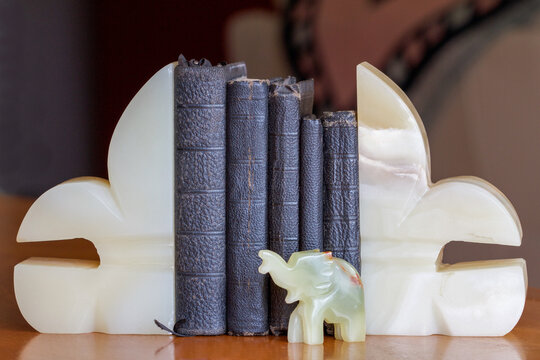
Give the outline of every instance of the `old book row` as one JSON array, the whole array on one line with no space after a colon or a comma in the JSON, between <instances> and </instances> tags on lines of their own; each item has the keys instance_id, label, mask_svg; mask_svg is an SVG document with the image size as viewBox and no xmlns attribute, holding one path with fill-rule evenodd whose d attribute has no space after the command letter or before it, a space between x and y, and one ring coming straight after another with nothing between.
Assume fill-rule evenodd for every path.
<instances>
[{"instance_id":1,"label":"old book row","mask_svg":"<svg viewBox=\"0 0 540 360\"><path fill-rule=\"evenodd\" d=\"M313 80L298 81L294 78L263 80L248 79L244 63L211 65L207 60L188 61L181 55L175 71L175 255L176 320L175 332L185 335L213 335L227 333L237 335L283 334L286 330L290 313L295 307L284 302L285 292L256 271L261 262L256 253L262 249L271 249L287 260L292 253L301 250L321 249L345 259L359 270L358 153L356 116L353 111L325 113L319 118L312 114L313 102Z\"/></svg>"}]
</instances>

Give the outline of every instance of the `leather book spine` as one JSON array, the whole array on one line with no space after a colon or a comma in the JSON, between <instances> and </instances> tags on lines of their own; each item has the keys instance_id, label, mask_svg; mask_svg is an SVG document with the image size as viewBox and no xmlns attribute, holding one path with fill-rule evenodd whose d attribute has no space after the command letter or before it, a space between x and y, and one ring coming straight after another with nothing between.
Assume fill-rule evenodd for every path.
<instances>
[{"instance_id":1,"label":"leather book spine","mask_svg":"<svg viewBox=\"0 0 540 360\"><path fill-rule=\"evenodd\" d=\"M270 84L268 105L269 109L269 156L269 248L279 254L287 261L292 254L299 250L299 157L300 153L299 144L300 118L304 115L310 114L312 110L313 80L297 83L290 79L276 82ZM286 291L271 283L270 321L269 322L270 332L275 335L282 335L287 331L289 316L297 304L285 304Z\"/></svg>"},{"instance_id":2,"label":"leather book spine","mask_svg":"<svg viewBox=\"0 0 540 360\"><path fill-rule=\"evenodd\" d=\"M321 120L312 115L303 117L300 127L300 241L300 251L317 249L322 250L323 248L323 131Z\"/></svg>"},{"instance_id":3,"label":"leather book spine","mask_svg":"<svg viewBox=\"0 0 540 360\"><path fill-rule=\"evenodd\" d=\"M268 104L268 80L239 79L228 82L227 87L227 326L229 335L268 335L268 277L259 273L258 268L260 264L259 250L268 249L267 202Z\"/></svg>"},{"instance_id":4,"label":"leather book spine","mask_svg":"<svg viewBox=\"0 0 540 360\"><path fill-rule=\"evenodd\" d=\"M230 75L237 76L235 71L230 70L238 64L212 66L207 60L187 61L182 55L175 70L175 276L175 300L176 322L174 331L182 335L216 335L225 333L226 329L226 192L226 143L225 139L226 97L226 83Z\"/></svg>"},{"instance_id":5,"label":"leather book spine","mask_svg":"<svg viewBox=\"0 0 540 360\"><path fill-rule=\"evenodd\" d=\"M323 113L322 122L324 130L324 184L325 188L324 217L324 242L323 247L324 251L331 251L335 257L341 258L349 262L360 272L360 240L359 217L359 189L357 121L354 111L341 111L332 113Z\"/></svg>"}]
</instances>

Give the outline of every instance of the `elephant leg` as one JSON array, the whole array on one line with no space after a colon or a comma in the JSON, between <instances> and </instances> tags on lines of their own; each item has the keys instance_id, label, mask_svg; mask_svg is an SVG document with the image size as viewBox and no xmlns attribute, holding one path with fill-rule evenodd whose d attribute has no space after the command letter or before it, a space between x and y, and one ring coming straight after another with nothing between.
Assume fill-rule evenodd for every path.
<instances>
[{"instance_id":1,"label":"elephant leg","mask_svg":"<svg viewBox=\"0 0 540 360\"><path fill-rule=\"evenodd\" d=\"M341 332L342 339L347 342L361 342L365 341L365 322L363 314L358 314L358 315L344 320L339 325Z\"/></svg>"},{"instance_id":2,"label":"elephant leg","mask_svg":"<svg viewBox=\"0 0 540 360\"><path fill-rule=\"evenodd\" d=\"M290 316L288 326L288 333L287 337L289 343L300 343L304 341L303 330L303 323L302 318L300 315L299 306L297 306Z\"/></svg>"},{"instance_id":3,"label":"elephant leg","mask_svg":"<svg viewBox=\"0 0 540 360\"><path fill-rule=\"evenodd\" d=\"M304 339L304 343L312 345L323 344L324 338L324 334L323 317L319 313L314 311L311 309L305 309L304 313L303 323Z\"/></svg>"},{"instance_id":4,"label":"elephant leg","mask_svg":"<svg viewBox=\"0 0 540 360\"><path fill-rule=\"evenodd\" d=\"M339 340L343 340L341 333L341 325L337 323L335 323L334 326L334 335L335 339Z\"/></svg>"}]
</instances>

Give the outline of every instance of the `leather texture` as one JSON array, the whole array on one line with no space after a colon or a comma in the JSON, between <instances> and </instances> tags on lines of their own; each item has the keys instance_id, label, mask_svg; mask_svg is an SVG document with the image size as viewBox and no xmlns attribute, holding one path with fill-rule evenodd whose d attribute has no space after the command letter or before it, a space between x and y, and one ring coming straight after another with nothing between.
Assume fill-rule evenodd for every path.
<instances>
[{"instance_id":1,"label":"leather texture","mask_svg":"<svg viewBox=\"0 0 540 360\"><path fill-rule=\"evenodd\" d=\"M269 302L268 276L260 274L258 270L261 261L257 254L259 250L268 249L267 204L268 104L268 80L239 79L228 82L227 87L227 323L228 333L232 335L268 335L268 310Z\"/></svg>"},{"instance_id":2,"label":"leather texture","mask_svg":"<svg viewBox=\"0 0 540 360\"><path fill-rule=\"evenodd\" d=\"M303 117L300 127L300 232L299 247L301 251L316 249L323 250L323 139L323 129L321 120L312 115Z\"/></svg>"},{"instance_id":3,"label":"leather texture","mask_svg":"<svg viewBox=\"0 0 540 360\"><path fill-rule=\"evenodd\" d=\"M206 59L188 61L181 55L175 70L175 252L176 324L174 330L181 335L216 335L226 333L226 237L226 143L225 139L226 97L226 82L232 78L245 75L246 69L244 63L237 64L212 66Z\"/></svg>"},{"instance_id":4,"label":"leather texture","mask_svg":"<svg viewBox=\"0 0 540 360\"><path fill-rule=\"evenodd\" d=\"M322 120L324 131L324 182L325 190L324 213L324 241L323 250L332 252L334 256L346 260L360 272L360 241L359 218L359 189L357 121L354 111L331 112L323 113Z\"/></svg>"},{"instance_id":5,"label":"leather texture","mask_svg":"<svg viewBox=\"0 0 540 360\"><path fill-rule=\"evenodd\" d=\"M299 250L299 173L300 155L299 142L300 120L302 116L311 114L313 101L313 79L295 83L294 77L283 80L272 81L269 88L269 144L268 148L269 174L269 248L280 255L287 261L291 254ZM286 291L271 283L270 321L269 325L271 334L280 335L286 332L288 325L288 319L296 304L285 304Z\"/></svg>"}]
</instances>

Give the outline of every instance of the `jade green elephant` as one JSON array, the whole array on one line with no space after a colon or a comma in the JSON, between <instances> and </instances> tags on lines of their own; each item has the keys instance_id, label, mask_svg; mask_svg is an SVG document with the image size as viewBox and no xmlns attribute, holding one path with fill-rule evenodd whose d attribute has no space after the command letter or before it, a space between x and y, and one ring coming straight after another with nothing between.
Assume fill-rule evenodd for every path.
<instances>
[{"instance_id":1,"label":"jade green elephant","mask_svg":"<svg viewBox=\"0 0 540 360\"><path fill-rule=\"evenodd\" d=\"M334 324L335 338L349 342L365 341L365 320L363 287L358 273L352 265L341 259L333 257L330 252L320 252L316 250L297 252L292 255L287 263L275 252L268 250L261 250L258 255L263 259L258 271L263 274L269 273L276 285L287 290L286 303L300 302L290 316L288 328L288 341L292 343L303 342L309 344L322 344L324 339L323 321Z\"/></svg>"}]
</instances>

